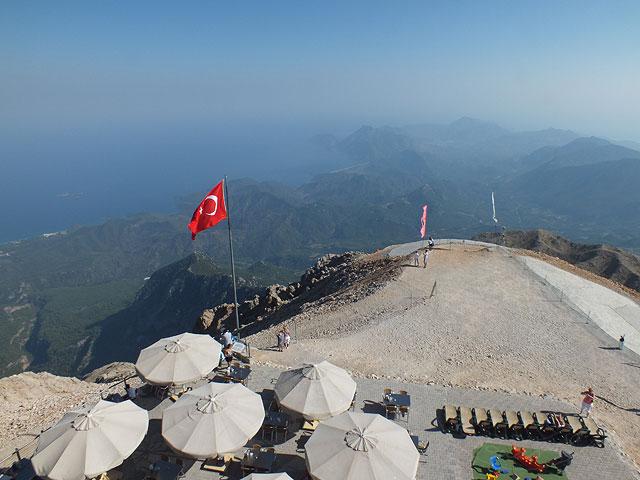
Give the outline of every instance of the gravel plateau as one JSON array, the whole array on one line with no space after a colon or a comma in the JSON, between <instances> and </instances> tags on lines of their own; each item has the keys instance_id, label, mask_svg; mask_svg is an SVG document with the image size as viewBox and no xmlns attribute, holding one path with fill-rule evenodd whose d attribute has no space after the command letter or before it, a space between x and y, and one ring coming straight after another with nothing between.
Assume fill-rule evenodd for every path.
<instances>
[{"instance_id":1,"label":"gravel plateau","mask_svg":"<svg viewBox=\"0 0 640 480\"><path fill-rule=\"evenodd\" d=\"M640 460L640 361L635 353L614 349L616 342L549 293L541 282L513 258L498 249L457 245L432 250L427 268L410 266L407 258L401 273L373 294L349 303L339 302L312 306L285 322L294 336L292 347L284 352L274 351L275 333L284 323L272 327L249 337L256 361L287 366L326 358L358 375L378 378L386 377L412 382L421 382L553 397L571 402L579 409L582 391L592 385L597 395L592 414L637 465Z\"/></svg>"}]
</instances>

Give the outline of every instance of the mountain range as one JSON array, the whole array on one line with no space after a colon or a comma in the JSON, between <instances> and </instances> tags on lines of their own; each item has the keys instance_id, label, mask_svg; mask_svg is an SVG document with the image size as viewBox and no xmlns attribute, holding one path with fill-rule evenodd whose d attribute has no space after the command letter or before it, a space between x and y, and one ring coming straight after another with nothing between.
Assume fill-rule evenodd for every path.
<instances>
[{"instance_id":1,"label":"mountain range","mask_svg":"<svg viewBox=\"0 0 640 480\"><path fill-rule=\"evenodd\" d=\"M362 127L344 138L321 134L310 141L327 151L327 170L300 186L246 179L232 180L229 185L234 242L234 253L247 298L268 284L290 282L323 254L357 250L368 251L417 239L422 205L428 204L427 232L435 238L457 237L468 238L495 228L492 219L491 192L495 192L499 228L526 230L544 228L577 242L606 243L640 252L640 190L640 152L601 138L582 137L571 131L550 129L532 132L513 132L494 124L466 118L447 125L414 125L402 127ZM0 374L6 375L27 369L74 375L92 362L83 352L91 350L102 363L109 358L109 343L120 349L109 325L121 325L136 348L143 343L132 319L139 312L152 310L142 300L155 298L148 290L156 271L201 251L217 266L208 266L209 280L198 279L211 289L208 305L231 300L223 278L229 274L229 253L226 227L214 227L191 241L186 225L203 192L177 199L178 214L166 215L147 213L110 220L100 225L75 227L63 232L0 245L0 324L9 340L0 355ZM190 325L195 321L178 299L165 313L156 312L159 332L169 333L171 315ZM93 345L99 337L114 339Z\"/></svg>"}]
</instances>

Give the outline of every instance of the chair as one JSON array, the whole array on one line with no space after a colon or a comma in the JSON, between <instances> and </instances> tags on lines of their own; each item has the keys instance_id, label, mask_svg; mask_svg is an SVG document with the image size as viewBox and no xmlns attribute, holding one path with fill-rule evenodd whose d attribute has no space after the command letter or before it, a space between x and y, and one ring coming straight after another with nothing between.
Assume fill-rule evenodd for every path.
<instances>
[{"instance_id":1,"label":"chair","mask_svg":"<svg viewBox=\"0 0 640 480\"><path fill-rule=\"evenodd\" d=\"M355 411L355 405L357 396L357 392L358 391L354 392L354 395L350 406L350 410Z\"/></svg>"},{"instance_id":2,"label":"chair","mask_svg":"<svg viewBox=\"0 0 640 480\"><path fill-rule=\"evenodd\" d=\"M504 438L508 437L507 436L507 424L503 417L503 412L499 410L493 409L489 409L489 415L491 419L493 428L496 436Z\"/></svg>"},{"instance_id":3,"label":"chair","mask_svg":"<svg viewBox=\"0 0 640 480\"><path fill-rule=\"evenodd\" d=\"M601 448L604 448L604 441L607 436L602 428L598 427L594 420L588 417L584 417L586 418L582 418L582 421L589 432L591 443Z\"/></svg>"},{"instance_id":4,"label":"chair","mask_svg":"<svg viewBox=\"0 0 640 480\"><path fill-rule=\"evenodd\" d=\"M261 451L262 446L258 444L254 444L251 449L254 451Z\"/></svg>"},{"instance_id":5,"label":"chair","mask_svg":"<svg viewBox=\"0 0 640 480\"><path fill-rule=\"evenodd\" d=\"M450 405L445 405L443 409L445 414L445 423L446 429L452 433L456 432L459 428L460 421L458 415L458 408Z\"/></svg>"},{"instance_id":6,"label":"chair","mask_svg":"<svg viewBox=\"0 0 640 480\"><path fill-rule=\"evenodd\" d=\"M488 417L486 409L482 408L473 408L472 411L474 417L472 421L475 427L477 434L488 434L492 433L492 426L491 422Z\"/></svg>"},{"instance_id":7,"label":"chair","mask_svg":"<svg viewBox=\"0 0 640 480\"><path fill-rule=\"evenodd\" d=\"M406 390L401 390L400 389L399 394L403 395L407 395L408 394Z\"/></svg>"},{"instance_id":8,"label":"chair","mask_svg":"<svg viewBox=\"0 0 640 480\"><path fill-rule=\"evenodd\" d=\"M397 411L397 409L395 405L386 405L386 418L389 418L390 414L393 414L394 419Z\"/></svg>"},{"instance_id":9,"label":"chair","mask_svg":"<svg viewBox=\"0 0 640 480\"><path fill-rule=\"evenodd\" d=\"M208 459L202 464L201 469L220 473L224 473L235 456L232 454L225 454L222 456Z\"/></svg>"},{"instance_id":10,"label":"chair","mask_svg":"<svg viewBox=\"0 0 640 480\"><path fill-rule=\"evenodd\" d=\"M506 419L508 432L510 437L518 440L522 440L523 436L524 428L520 421L518 414L514 411L505 411L504 415Z\"/></svg>"},{"instance_id":11,"label":"chair","mask_svg":"<svg viewBox=\"0 0 640 480\"><path fill-rule=\"evenodd\" d=\"M286 440L288 432L288 420L287 422L286 420L285 425L279 425L275 427L275 431L276 439L277 441L278 433L282 433L283 437L283 440Z\"/></svg>"},{"instance_id":12,"label":"chair","mask_svg":"<svg viewBox=\"0 0 640 480\"><path fill-rule=\"evenodd\" d=\"M418 445L416 447L418 451L421 455L425 455L430 443L428 440L426 443L422 444L423 443L418 443Z\"/></svg>"},{"instance_id":13,"label":"chair","mask_svg":"<svg viewBox=\"0 0 640 480\"><path fill-rule=\"evenodd\" d=\"M409 418L409 414L410 410L409 407L405 406L400 406L399 409L400 412L402 417L404 418L406 415L406 420L408 424Z\"/></svg>"},{"instance_id":14,"label":"chair","mask_svg":"<svg viewBox=\"0 0 640 480\"><path fill-rule=\"evenodd\" d=\"M302 430L311 431L315 431L316 428L319 423L320 422L316 420L310 421L305 420L304 424L303 422Z\"/></svg>"},{"instance_id":15,"label":"chair","mask_svg":"<svg viewBox=\"0 0 640 480\"><path fill-rule=\"evenodd\" d=\"M393 391L389 388L385 388L384 391L384 395L390 395L392 392Z\"/></svg>"},{"instance_id":16,"label":"chair","mask_svg":"<svg viewBox=\"0 0 640 480\"><path fill-rule=\"evenodd\" d=\"M263 425L262 428L262 434L261 436L264 441L264 439L266 434L270 434L270 438L273 442L273 438L275 431L276 433L276 429L274 426L270 425Z\"/></svg>"},{"instance_id":17,"label":"chair","mask_svg":"<svg viewBox=\"0 0 640 480\"><path fill-rule=\"evenodd\" d=\"M161 455L161 457L160 457L162 461L169 462L169 458L168 455Z\"/></svg>"},{"instance_id":18,"label":"chair","mask_svg":"<svg viewBox=\"0 0 640 480\"><path fill-rule=\"evenodd\" d=\"M459 411L460 413L460 423L462 428L462 432L466 435L474 435L476 432L474 427L472 423L472 418L473 418L471 409L467 407L460 407Z\"/></svg>"},{"instance_id":19,"label":"chair","mask_svg":"<svg viewBox=\"0 0 640 480\"><path fill-rule=\"evenodd\" d=\"M274 447L268 447L267 449L266 447L266 451L271 453L275 453L276 451Z\"/></svg>"}]
</instances>

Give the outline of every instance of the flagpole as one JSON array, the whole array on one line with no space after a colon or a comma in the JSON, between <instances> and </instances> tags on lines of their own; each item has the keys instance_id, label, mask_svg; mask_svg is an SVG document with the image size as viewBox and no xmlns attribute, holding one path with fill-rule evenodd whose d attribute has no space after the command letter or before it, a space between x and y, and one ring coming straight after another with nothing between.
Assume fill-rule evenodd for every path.
<instances>
[{"instance_id":1,"label":"flagpole","mask_svg":"<svg viewBox=\"0 0 640 480\"><path fill-rule=\"evenodd\" d=\"M234 261L232 242L232 238L230 220L230 205L228 189L228 182L226 174L225 177L225 183L224 181L228 225L229 237L230 252L231 266L233 286L234 296L234 307L236 323L237 336L240 338L240 329L238 311L238 307L237 294Z\"/></svg>"}]
</instances>

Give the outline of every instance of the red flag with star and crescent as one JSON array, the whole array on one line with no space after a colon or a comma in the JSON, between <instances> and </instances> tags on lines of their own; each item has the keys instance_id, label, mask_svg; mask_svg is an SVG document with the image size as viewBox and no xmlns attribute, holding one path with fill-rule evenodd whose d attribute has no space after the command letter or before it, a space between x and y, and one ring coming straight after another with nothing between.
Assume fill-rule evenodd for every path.
<instances>
[{"instance_id":1,"label":"red flag with star and crescent","mask_svg":"<svg viewBox=\"0 0 640 480\"><path fill-rule=\"evenodd\" d=\"M227 218L227 213L225 205L223 186L223 181L217 184L202 201L196 209L193 214L191 221L188 226L192 233L192 240L195 240L197 233L215 225L225 218Z\"/></svg>"}]
</instances>

